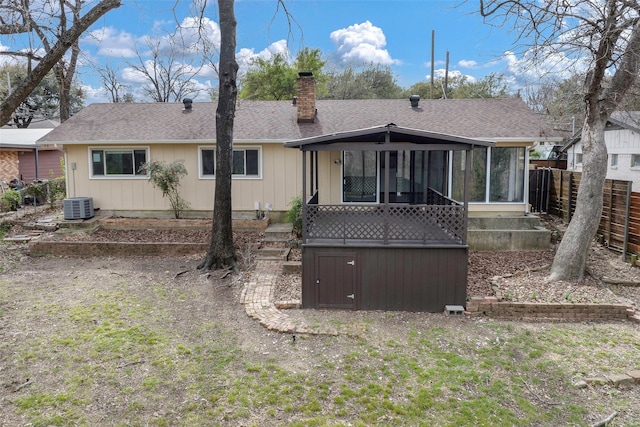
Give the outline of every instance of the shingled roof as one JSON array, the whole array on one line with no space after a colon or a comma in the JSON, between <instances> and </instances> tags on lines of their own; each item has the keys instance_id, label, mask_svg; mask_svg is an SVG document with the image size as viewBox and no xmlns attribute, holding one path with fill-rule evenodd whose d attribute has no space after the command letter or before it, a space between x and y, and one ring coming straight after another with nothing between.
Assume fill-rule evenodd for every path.
<instances>
[{"instance_id":1,"label":"shingled roof","mask_svg":"<svg viewBox=\"0 0 640 427\"><path fill-rule=\"evenodd\" d=\"M392 123L402 127L469 138L492 140L504 139L523 140L560 139L522 100L514 98L493 99L421 100L418 108L412 108L408 100L371 99L367 100L316 100L317 117L314 123L297 123L296 106L289 101L238 101L234 129L234 141L239 142L280 142L384 125ZM217 104L210 102L196 103L191 110L184 110L182 103L122 103L92 104L85 108L42 138L39 142L71 144L100 143L105 144L183 142L215 142L215 119Z\"/></svg>"}]
</instances>

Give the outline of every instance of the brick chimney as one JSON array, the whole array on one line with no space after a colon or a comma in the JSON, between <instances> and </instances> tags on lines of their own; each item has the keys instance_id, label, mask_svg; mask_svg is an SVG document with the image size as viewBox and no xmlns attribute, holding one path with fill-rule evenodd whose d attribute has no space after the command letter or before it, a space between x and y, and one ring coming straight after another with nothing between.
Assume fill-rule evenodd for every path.
<instances>
[{"instance_id":1,"label":"brick chimney","mask_svg":"<svg viewBox=\"0 0 640 427\"><path fill-rule=\"evenodd\" d=\"M297 123L313 123L315 120L316 111L315 104L315 80L312 72L299 72L299 76L297 80Z\"/></svg>"}]
</instances>

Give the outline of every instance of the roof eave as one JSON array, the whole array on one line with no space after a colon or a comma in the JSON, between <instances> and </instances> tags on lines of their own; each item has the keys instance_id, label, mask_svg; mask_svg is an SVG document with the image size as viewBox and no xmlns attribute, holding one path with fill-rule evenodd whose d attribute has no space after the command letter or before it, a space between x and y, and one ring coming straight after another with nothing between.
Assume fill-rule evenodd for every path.
<instances>
[{"instance_id":1,"label":"roof eave","mask_svg":"<svg viewBox=\"0 0 640 427\"><path fill-rule=\"evenodd\" d=\"M490 141L432 132L409 128L399 127L393 124L386 125L316 136L289 141L284 144L285 147L298 148L304 151L318 151L322 145L326 151L326 146L339 143L379 145L387 142L396 143L410 143L414 145L429 145L435 142L439 145L448 144L454 149L462 149L478 146L492 146L496 144Z\"/></svg>"}]
</instances>

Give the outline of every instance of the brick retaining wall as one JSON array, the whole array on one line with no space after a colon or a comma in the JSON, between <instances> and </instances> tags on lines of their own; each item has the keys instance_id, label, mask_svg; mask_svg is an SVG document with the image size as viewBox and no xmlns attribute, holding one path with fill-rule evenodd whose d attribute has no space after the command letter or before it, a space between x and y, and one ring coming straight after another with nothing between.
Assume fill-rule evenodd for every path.
<instances>
[{"instance_id":1,"label":"brick retaining wall","mask_svg":"<svg viewBox=\"0 0 640 427\"><path fill-rule=\"evenodd\" d=\"M472 297L467 303L466 311L468 316L475 317L485 316L502 319L545 319L574 321L597 320L632 320L640 322L640 316L636 315L632 307L622 304L591 304L557 303L508 302L500 301L494 297Z\"/></svg>"}]
</instances>

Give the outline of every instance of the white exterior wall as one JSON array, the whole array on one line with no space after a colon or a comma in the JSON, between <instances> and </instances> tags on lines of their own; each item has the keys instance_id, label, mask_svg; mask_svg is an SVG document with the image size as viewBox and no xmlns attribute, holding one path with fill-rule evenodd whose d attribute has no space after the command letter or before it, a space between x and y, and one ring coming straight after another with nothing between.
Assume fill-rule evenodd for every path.
<instances>
[{"instance_id":1,"label":"white exterior wall","mask_svg":"<svg viewBox=\"0 0 640 427\"><path fill-rule=\"evenodd\" d=\"M90 147L100 147L99 143L90 145L66 145L65 150L67 166L75 162L76 168L66 167L67 179L67 197L92 197L95 207L108 211L170 211L169 201L144 176L126 177L92 177L90 173ZM291 199L302 192L302 170L299 151L283 147L283 144L247 144L246 147L261 147L261 176L257 178L232 178L232 203L234 211L254 212L256 203L260 203L260 209L264 210L267 203L271 205L273 211L288 211ZM165 144L123 145L128 147L149 148L150 160L170 162L177 159L183 160L189 174L181 180L181 194L191 205L190 210L210 212L213 208L215 185L215 179L199 177L198 146L211 146L214 144ZM234 144L235 148L244 148L242 144ZM108 148L117 148L114 144Z\"/></svg>"},{"instance_id":2,"label":"white exterior wall","mask_svg":"<svg viewBox=\"0 0 640 427\"><path fill-rule=\"evenodd\" d=\"M634 154L640 156L640 134L628 129L620 129L618 130L609 130L605 131L605 143L607 147L608 156L607 163L607 179L632 181L632 191L640 191L640 167L632 167L632 158ZM582 142L579 141L567 150L567 170L583 172L582 163L576 163L577 154L582 154ZM618 154L618 162L617 166L612 166L611 161L614 154Z\"/></svg>"}]
</instances>

